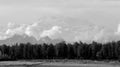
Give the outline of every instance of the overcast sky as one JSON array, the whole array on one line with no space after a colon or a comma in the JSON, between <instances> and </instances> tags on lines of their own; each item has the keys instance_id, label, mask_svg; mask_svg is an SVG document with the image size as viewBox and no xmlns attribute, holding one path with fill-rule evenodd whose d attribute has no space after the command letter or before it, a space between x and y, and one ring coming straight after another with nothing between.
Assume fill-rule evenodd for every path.
<instances>
[{"instance_id":1,"label":"overcast sky","mask_svg":"<svg viewBox=\"0 0 120 67\"><path fill-rule=\"evenodd\" d=\"M34 30L34 32L32 29L32 34L29 32L32 36L38 37L38 36L42 37L45 36L49 36L51 35L47 33L49 32L50 34L51 30L54 32L55 35L55 36L51 32L52 36L51 37L59 37L69 40L71 38L73 38L73 40L84 40L84 41L93 39L96 40L100 39L104 37L103 34L106 34L106 37L108 37L103 39L109 39L109 37L114 39L117 33L117 37L120 31L119 29L120 17L120 0L0 0L0 25L1 35L4 35L4 34L8 36L9 31L7 30L13 30L13 29L16 30L16 28L25 27L25 29L31 26L36 24L36 27ZM40 30L36 29L36 28L38 28L42 29ZM59 34L60 35L56 35L55 33ZM11 26L13 26L12 29L11 29ZM13 31L12 32L10 31L10 33L13 33ZM23 31L21 32L25 32L27 31ZM37 32L36 34L36 30L37 30ZM38 33L39 31L39 34L37 34ZM0 37L3 38L2 36ZM113 35L114 37L112 37ZM15 34L15 31L14 32Z\"/></svg>"}]
</instances>

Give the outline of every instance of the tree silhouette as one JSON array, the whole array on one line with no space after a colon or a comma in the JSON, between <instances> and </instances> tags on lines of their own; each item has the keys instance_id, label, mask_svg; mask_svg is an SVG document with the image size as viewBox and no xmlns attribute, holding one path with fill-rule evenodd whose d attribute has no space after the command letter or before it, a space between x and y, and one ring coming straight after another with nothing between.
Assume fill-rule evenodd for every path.
<instances>
[{"instance_id":1,"label":"tree silhouette","mask_svg":"<svg viewBox=\"0 0 120 67\"><path fill-rule=\"evenodd\" d=\"M105 44L101 43L98 43L93 41L93 42L89 44L87 43L79 42L71 43L67 43L64 41L65 42L61 42L53 45L54 44L46 44L48 43L40 44L36 44L26 43L22 43L18 44L18 43L11 45L7 46L9 45L4 44L0 46L0 60L12 60L29 59L83 59L100 60L120 60L120 41L104 43Z\"/></svg>"}]
</instances>

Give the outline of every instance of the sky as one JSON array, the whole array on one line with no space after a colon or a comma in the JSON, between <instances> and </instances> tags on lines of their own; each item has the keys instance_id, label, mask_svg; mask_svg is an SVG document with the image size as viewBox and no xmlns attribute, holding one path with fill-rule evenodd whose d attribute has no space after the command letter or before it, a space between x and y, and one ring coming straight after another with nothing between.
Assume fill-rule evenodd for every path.
<instances>
[{"instance_id":1,"label":"sky","mask_svg":"<svg viewBox=\"0 0 120 67\"><path fill-rule=\"evenodd\" d=\"M68 41L78 41L80 40L84 42L91 41L107 42L108 41L119 40L120 38L120 0L0 0L0 39L5 39L14 35L15 34L19 34L21 35L26 34L30 36L34 36L37 39L39 39L43 37L48 36L54 39L57 38L62 38Z\"/></svg>"}]
</instances>

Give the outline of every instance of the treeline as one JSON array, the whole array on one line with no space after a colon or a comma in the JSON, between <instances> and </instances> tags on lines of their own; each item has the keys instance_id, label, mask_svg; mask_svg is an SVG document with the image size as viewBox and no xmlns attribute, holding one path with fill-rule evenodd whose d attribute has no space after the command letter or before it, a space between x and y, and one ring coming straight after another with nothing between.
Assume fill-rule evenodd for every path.
<instances>
[{"instance_id":1,"label":"treeline","mask_svg":"<svg viewBox=\"0 0 120 67\"><path fill-rule=\"evenodd\" d=\"M12 45L13 46L1 45L0 48L0 60L13 60L30 59L79 59L96 60L119 60L120 58L120 41L116 42L111 42L103 44L101 43L93 42L90 44L80 42L76 42L72 44L70 43L62 42L55 45L51 44L34 44L28 43L24 44L24 43Z\"/></svg>"}]
</instances>

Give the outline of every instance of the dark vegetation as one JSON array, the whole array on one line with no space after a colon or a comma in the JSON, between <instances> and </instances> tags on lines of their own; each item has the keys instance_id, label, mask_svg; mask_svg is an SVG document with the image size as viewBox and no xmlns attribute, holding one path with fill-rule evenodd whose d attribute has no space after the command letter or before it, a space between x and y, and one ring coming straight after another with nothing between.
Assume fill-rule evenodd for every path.
<instances>
[{"instance_id":1,"label":"dark vegetation","mask_svg":"<svg viewBox=\"0 0 120 67\"><path fill-rule=\"evenodd\" d=\"M28 59L26 60L31 59L75 59L96 60L120 60L120 41L116 41L118 42L111 42L103 44L101 43L93 42L90 44L80 42L76 42L72 44L70 43L62 42L55 45L51 44L37 44L25 43L27 44L23 43L17 44L11 46L3 45L0 46L0 60L17 60Z\"/></svg>"}]
</instances>

